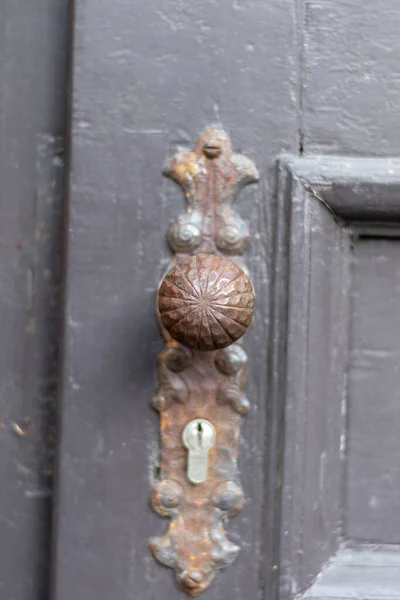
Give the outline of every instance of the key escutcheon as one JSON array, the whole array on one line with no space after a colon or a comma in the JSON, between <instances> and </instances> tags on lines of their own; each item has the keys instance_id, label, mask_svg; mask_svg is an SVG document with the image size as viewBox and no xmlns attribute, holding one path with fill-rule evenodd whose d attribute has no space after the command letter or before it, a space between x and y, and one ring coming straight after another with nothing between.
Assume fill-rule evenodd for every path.
<instances>
[{"instance_id":1,"label":"key escutcheon","mask_svg":"<svg viewBox=\"0 0 400 600\"><path fill-rule=\"evenodd\" d=\"M199 418L192 421L186 425L182 435L182 440L184 447L188 450L187 471L188 480L193 484L201 484L206 480L208 472L209 452L214 445L216 440L216 431L212 423L204 419Z\"/></svg>"}]
</instances>

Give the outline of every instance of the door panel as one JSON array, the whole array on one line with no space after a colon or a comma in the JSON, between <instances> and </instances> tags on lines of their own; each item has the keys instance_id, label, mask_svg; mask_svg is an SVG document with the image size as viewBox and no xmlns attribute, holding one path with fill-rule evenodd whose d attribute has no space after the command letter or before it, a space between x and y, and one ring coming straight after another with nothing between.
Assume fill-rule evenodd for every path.
<instances>
[{"instance_id":1,"label":"door panel","mask_svg":"<svg viewBox=\"0 0 400 600\"><path fill-rule=\"evenodd\" d=\"M166 243L167 226L182 213L183 197L175 186L161 178L165 160L181 148L191 149L201 132L212 124L221 124L231 136L234 151L241 151L254 160L263 174L262 184L242 195L238 209L248 219L254 243L246 258L257 295L257 311L253 329L245 342L251 365L247 392L253 408L243 426L239 460L241 483L247 499L244 510L227 528L228 537L243 547L239 559L202 597L213 599L257 598L277 574L272 545L276 506L275 462L277 458L273 395L268 394L267 378L271 370L267 360L269 303L274 222L273 199L275 155L283 149L295 151L298 144L296 104L296 64L292 0L213 3L192 3L158 0L147 2L76 0L74 14L74 29L67 269L66 277L65 336L60 432L55 589L56 600L87 600L89 594L98 600L171 598L184 597L176 588L171 570L159 566L149 552L149 539L165 531L167 525L152 512L149 501L150 490L158 471L158 417L150 406L157 387L157 357L163 345L155 314L155 289L172 255Z\"/></svg>"},{"instance_id":2,"label":"door panel","mask_svg":"<svg viewBox=\"0 0 400 600\"><path fill-rule=\"evenodd\" d=\"M400 349L399 329L400 323L399 299L400 285L400 244L397 239L371 238L358 239L353 248L348 387L347 473L346 477L347 507L345 514L345 534L351 539L389 543L400 543L400 447L399 442L400 420Z\"/></svg>"},{"instance_id":3,"label":"door panel","mask_svg":"<svg viewBox=\"0 0 400 600\"><path fill-rule=\"evenodd\" d=\"M400 579L397 512L399 483L398 462L398 354L398 276L400 204L400 164L398 160L319 157L284 159L280 166L279 204L290 216L286 240L283 245L280 266L287 274L288 305L286 377L282 377L285 427L283 468L281 558L281 598L292 598L300 593L302 598L361 598L378 600L397 597Z\"/></svg>"}]
</instances>

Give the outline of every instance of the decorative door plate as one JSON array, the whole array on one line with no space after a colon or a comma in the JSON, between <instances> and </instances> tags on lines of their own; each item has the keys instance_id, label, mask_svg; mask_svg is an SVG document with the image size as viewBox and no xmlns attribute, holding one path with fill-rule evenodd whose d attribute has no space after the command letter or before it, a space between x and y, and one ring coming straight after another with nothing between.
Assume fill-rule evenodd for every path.
<instances>
[{"instance_id":1,"label":"decorative door plate","mask_svg":"<svg viewBox=\"0 0 400 600\"><path fill-rule=\"evenodd\" d=\"M249 242L249 228L232 207L232 202L241 188L260 179L252 160L232 152L229 137L221 130L209 129L201 136L194 151L177 153L168 163L164 173L180 185L187 201L187 211L169 229L169 242L176 255L158 290L158 311L160 326L167 343L159 358L159 388L153 404L160 413L161 444L160 453L160 477L152 490L152 505L159 514L171 518L166 535L151 540L151 550L159 562L174 570L179 587L193 597L209 587L218 570L231 564L240 548L226 538L223 522L241 511L243 503L243 493L238 481L237 462L241 418L250 410L245 391L247 373L247 356L242 346L243 336L251 322L254 308L254 292L241 257Z\"/></svg>"}]
</instances>

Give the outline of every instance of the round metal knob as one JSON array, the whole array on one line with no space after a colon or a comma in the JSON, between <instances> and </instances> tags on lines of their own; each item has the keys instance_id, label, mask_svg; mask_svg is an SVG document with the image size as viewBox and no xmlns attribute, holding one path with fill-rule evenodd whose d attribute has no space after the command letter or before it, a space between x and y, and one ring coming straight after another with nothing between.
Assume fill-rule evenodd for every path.
<instances>
[{"instance_id":1,"label":"round metal knob","mask_svg":"<svg viewBox=\"0 0 400 600\"><path fill-rule=\"evenodd\" d=\"M229 346L245 333L251 322L254 309L254 294L250 280L241 268L229 259L209 254L199 254L180 261L167 273L159 289L158 306L162 324L173 339L192 349L212 351Z\"/></svg>"}]
</instances>

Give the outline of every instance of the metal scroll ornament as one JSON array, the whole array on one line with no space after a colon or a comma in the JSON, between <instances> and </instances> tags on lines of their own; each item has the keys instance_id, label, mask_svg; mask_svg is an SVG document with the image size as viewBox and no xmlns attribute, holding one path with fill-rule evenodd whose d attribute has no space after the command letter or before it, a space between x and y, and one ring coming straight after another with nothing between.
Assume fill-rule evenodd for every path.
<instances>
[{"instance_id":1,"label":"metal scroll ornament","mask_svg":"<svg viewBox=\"0 0 400 600\"><path fill-rule=\"evenodd\" d=\"M160 477L152 490L152 505L159 514L171 518L166 535L151 540L151 550L159 562L175 571L177 585L191 596L196 596L210 586L218 570L228 566L235 558L240 548L226 537L223 524L227 517L234 517L243 507L243 493L238 481L237 460L241 418L249 411L249 403L244 391L247 375L247 356L242 346L243 336L251 322L254 308L254 292L241 257L249 242L249 227L232 208L232 202L241 188L260 179L252 161L241 155L232 153L229 137L222 130L210 129L201 136L194 151L177 153L168 163L164 174L180 184L187 202L186 212L169 229L169 242L176 254L158 290L158 315L166 345L159 358L159 389L154 401L155 408L160 412L161 440Z\"/></svg>"}]
</instances>

